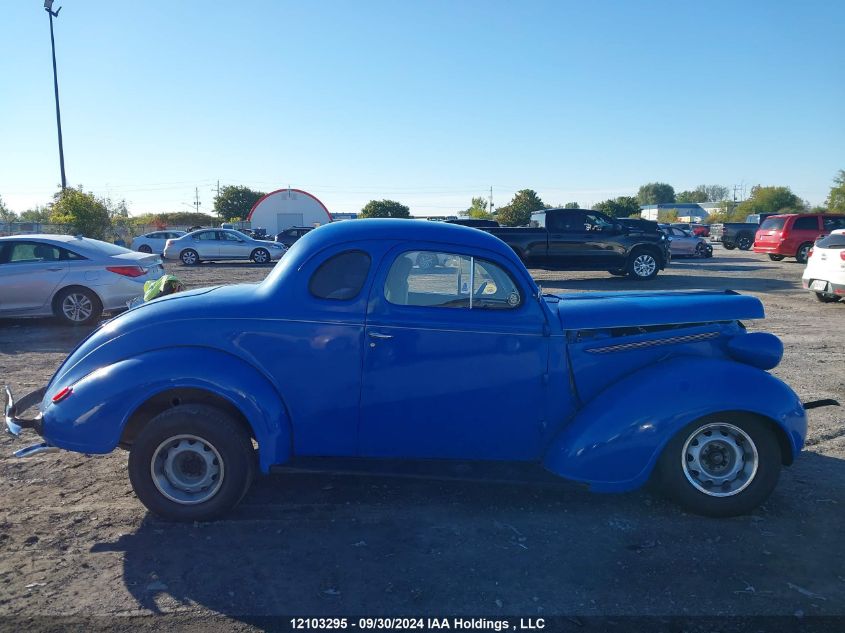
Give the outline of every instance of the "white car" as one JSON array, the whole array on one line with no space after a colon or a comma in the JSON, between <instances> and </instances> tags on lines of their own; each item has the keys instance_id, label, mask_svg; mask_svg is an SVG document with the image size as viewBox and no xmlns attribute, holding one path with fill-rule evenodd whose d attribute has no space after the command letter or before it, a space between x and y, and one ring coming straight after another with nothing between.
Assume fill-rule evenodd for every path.
<instances>
[{"instance_id":1,"label":"white car","mask_svg":"<svg viewBox=\"0 0 845 633\"><path fill-rule=\"evenodd\" d=\"M263 264L280 259L287 249L283 244L262 240L256 240L236 230L226 229L205 229L192 232L176 239L167 240L163 254L166 259L179 260L186 265L195 265L203 261L244 260L251 260L257 264Z\"/></svg>"},{"instance_id":2,"label":"white car","mask_svg":"<svg viewBox=\"0 0 845 633\"><path fill-rule=\"evenodd\" d=\"M146 281L158 279L164 272L160 256L135 252L120 246L79 236L35 234L6 237L0 237L0 317L36 317L53 315L66 324L79 325L94 323L104 313L128 308L126 303L144 294L143 286Z\"/></svg>"},{"instance_id":3,"label":"white car","mask_svg":"<svg viewBox=\"0 0 845 633\"><path fill-rule=\"evenodd\" d=\"M187 234L185 231L171 230L164 230L162 231L157 231L136 237L132 240L131 249L139 252L163 254L167 240L172 239L176 239Z\"/></svg>"},{"instance_id":4,"label":"white car","mask_svg":"<svg viewBox=\"0 0 845 633\"><path fill-rule=\"evenodd\" d=\"M810 250L805 270L802 277L802 286L813 293L818 301L826 303L835 302L845 296L845 229L839 229L826 236L819 238Z\"/></svg>"}]
</instances>

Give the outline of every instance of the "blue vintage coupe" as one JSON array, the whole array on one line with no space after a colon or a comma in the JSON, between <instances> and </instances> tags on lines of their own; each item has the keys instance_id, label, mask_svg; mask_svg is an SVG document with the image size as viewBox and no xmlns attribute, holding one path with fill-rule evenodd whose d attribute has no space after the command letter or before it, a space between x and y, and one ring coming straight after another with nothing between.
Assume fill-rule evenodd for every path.
<instances>
[{"instance_id":1,"label":"blue vintage coupe","mask_svg":"<svg viewBox=\"0 0 845 633\"><path fill-rule=\"evenodd\" d=\"M119 447L129 450L129 478L140 500L155 514L175 520L206 520L232 509L248 490L254 473L319 457L525 461L541 463L548 471L600 491L629 491L655 477L670 496L697 513L721 517L747 512L768 498L783 466L791 464L803 446L806 430L805 407L790 388L767 372L782 358L781 342L769 333L748 333L740 320L764 318L760 300L726 291L599 293L545 296L507 244L480 230L448 224L402 220L368 220L328 224L301 237L261 284L197 289L143 304L103 324L69 355L46 387L15 402L7 389L6 425L14 435L33 428L45 441L17 453L23 456L56 449L105 454ZM37 403L38 413L27 418L24 411Z\"/></svg>"}]
</instances>

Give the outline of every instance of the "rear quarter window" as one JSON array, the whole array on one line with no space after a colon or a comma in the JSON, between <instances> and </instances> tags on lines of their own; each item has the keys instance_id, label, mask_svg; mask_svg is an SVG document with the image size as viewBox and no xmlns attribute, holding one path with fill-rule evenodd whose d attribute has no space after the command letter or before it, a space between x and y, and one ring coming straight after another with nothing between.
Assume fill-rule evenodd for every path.
<instances>
[{"instance_id":1,"label":"rear quarter window","mask_svg":"<svg viewBox=\"0 0 845 633\"><path fill-rule=\"evenodd\" d=\"M314 296L320 299L333 300L349 300L355 298L360 292L368 276L371 260L368 253L361 251L347 251L333 256L322 263L313 274L309 282L309 292Z\"/></svg>"},{"instance_id":2,"label":"rear quarter window","mask_svg":"<svg viewBox=\"0 0 845 633\"><path fill-rule=\"evenodd\" d=\"M821 239L816 242L816 247L831 249L845 249L845 235L838 234L836 235L830 235Z\"/></svg>"}]
</instances>

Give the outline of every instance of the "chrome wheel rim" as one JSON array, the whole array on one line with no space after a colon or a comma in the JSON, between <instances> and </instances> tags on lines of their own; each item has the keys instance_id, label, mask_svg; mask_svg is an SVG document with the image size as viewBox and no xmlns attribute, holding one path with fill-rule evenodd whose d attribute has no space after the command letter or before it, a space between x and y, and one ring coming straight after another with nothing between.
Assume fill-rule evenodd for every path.
<instances>
[{"instance_id":1,"label":"chrome wheel rim","mask_svg":"<svg viewBox=\"0 0 845 633\"><path fill-rule=\"evenodd\" d=\"M257 263L266 263L270 255L265 251L259 250L254 253L254 261Z\"/></svg>"},{"instance_id":2,"label":"chrome wheel rim","mask_svg":"<svg viewBox=\"0 0 845 633\"><path fill-rule=\"evenodd\" d=\"M806 260L810 247L805 245L806 246L802 246L799 250L799 259L804 260Z\"/></svg>"},{"instance_id":3,"label":"chrome wheel rim","mask_svg":"<svg viewBox=\"0 0 845 633\"><path fill-rule=\"evenodd\" d=\"M647 277L653 274L656 269L656 262L652 256L643 254L636 257L633 263L633 268L636 275L640 277Z\"/></svg>"},{"instance_id":4,"label":"chrome wheel rim","mask_svg":"<svg viewBox=\"0 0 845 633\"><path fill-rule=\"evenodd\" d=\"M754 479L758 468L759 458L756 446L750 436L740 428L726 423L711 423L702 426L691 433L684 445L681 457L683 471L688 481L698 490L707 495L717 497L726 497L736 495L749 486Z\"/></svg>"},{"instance_id":5,"label":"chrome wheel rim","mask_svg":"<svg viewBox=\"0 0 845 633\"><path fill-rule=\"evenodd\" d=\"M151 474L153 482L160 493L170 500L183 505L192 505L204 502L215 496L222 486L225 472L223 460L214 446L200 437L186 434L171 437L161 443L155 451L151 460Z\"/></svg>"},{"instance_id":6,"label":"chrome wheel rim","mask_svg":"<svg viewBox=\"0 0 845 633\"><path fill-rule=\"evenodd\" d=\"M196 262L197 256L193 251L185 251L181 256L183 263L188 264L193 264Z\"/></svg>"},{"instance_id":7,"label":"chrome wheel rim","mask_svg":"<svg viewBox=\"0 0 845 633\"><path fill-rule=\"evenodd\" d=\"M71 293L64 298L61 305L63 315L69 320L75 322L81 322L90 318L93 313L93 303L88 296L82 293Z\"/></svg>"}]
</instances>

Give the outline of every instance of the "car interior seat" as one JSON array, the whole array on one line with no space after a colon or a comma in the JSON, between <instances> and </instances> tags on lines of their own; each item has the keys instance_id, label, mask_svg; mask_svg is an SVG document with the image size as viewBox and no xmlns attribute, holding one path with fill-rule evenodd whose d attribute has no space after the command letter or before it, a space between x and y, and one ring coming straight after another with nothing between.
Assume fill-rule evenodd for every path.
<instances>
[{"instance_id":1,"label":"car interior seat","mask_svg":"<svg viewBox=\"0 0 845 633\"><path fill-rule=\"evenodd\" d=\"M391 303L399 305L407 305L409 288L408 277L413 266L412 262L408 257L403 255L394 264L388 276L385 286L385 296Z\"/></svg>"}]
</instances>

